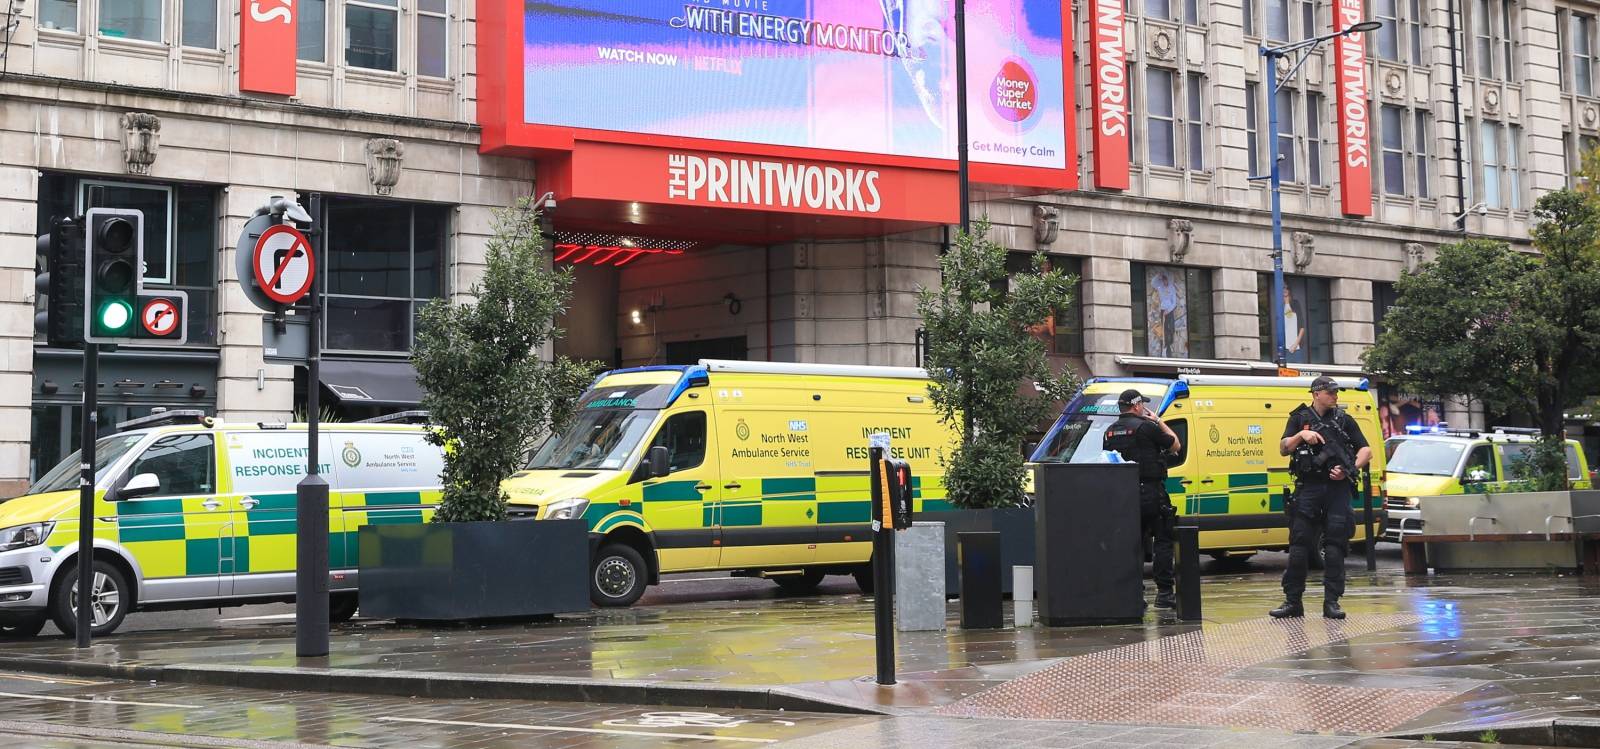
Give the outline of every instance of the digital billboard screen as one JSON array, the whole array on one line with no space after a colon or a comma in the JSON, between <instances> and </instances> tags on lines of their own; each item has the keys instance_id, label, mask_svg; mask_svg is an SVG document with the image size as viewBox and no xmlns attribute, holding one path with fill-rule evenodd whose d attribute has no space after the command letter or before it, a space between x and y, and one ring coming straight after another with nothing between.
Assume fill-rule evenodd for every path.
<instances>
[{"instance_id":1,"label":"digital billboard screen","mask_svg":"<svg viewBox=\"0 0 1600 749\"><path fill-rule=\"evenodd\" d=\"M523 45L524 123L575 128L935 159L956 159L954 5L944 0L556 0L525 2ZM1067 168L1061 0L968 0L966 6L970 157L973 162L1060 170Z\"/></svg>"}]
</instances>

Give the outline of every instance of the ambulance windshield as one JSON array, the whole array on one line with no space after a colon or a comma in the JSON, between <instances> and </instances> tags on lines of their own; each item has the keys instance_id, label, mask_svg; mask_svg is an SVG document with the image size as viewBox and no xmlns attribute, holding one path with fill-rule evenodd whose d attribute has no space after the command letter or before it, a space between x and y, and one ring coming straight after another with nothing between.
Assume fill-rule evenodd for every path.
<instances>
[{"instance_id":1,"label":"ambulance windshield","mask_svg":"<svg viewBox=\"0 0 1600 749\"><path fill-rule=\"evenodd\" d=\"M588 409L580 406L580 411L566 431L555 438L546 441L529 462L529 469L584 469L619 470L646 434L659 411L601 407Z\"/></svg>"},{"instance_id":2,"label":"ambulance windshield","mask_svg":"<svg viewBox=\"0 0 1600 749\"><path fill-rule=\"evenodd\" d=\"M1386 466L1386 472L1420 475L1453 476L1467 444L1461 442L1451 442L1422 439L1407 439L1396 446L1393 453Z\"/></svg>"},{"instance_id":3,"label":"ambulance windshield","mask_svg":"<svg viewBox=\"0 0 1600 749\"><path fill-rule=\"evenodd\" d=\"M80 451L76 451L59 463L30 487L29 494L39 494L77 488L80 475L79 460ZM107 436L98 440L95 449L96 484L102 479L101 471L121 457L144 437L143 433Z\"/></svg>"},{"instance_id":4,"label":"ambulance windshield","mask_svg":"<svg viewBox=\"0 0 1600 749\"><path fill-rule=\"evenodd\" d=\"M1066 417L1053 428L1043 445L1045 452L1040 462L1088 463L1101 461L1104 432L1120 415L1116 392L1096 395L1085 395L1072 404L1073 408Z\"/></svg>"}]
</instances>

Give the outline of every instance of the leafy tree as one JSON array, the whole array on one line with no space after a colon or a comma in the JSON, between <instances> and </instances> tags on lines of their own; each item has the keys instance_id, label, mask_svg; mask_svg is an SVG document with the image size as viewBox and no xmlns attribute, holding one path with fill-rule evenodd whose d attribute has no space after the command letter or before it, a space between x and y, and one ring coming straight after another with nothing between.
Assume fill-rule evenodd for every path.
<instances>
[{"instance_id":1,"label":"leafy tree","mask_svg":"<svg viewBox=\"0 0 1600 749\"><path fill-rule=\"evenodd\" d=\"M571 269L552 270L529 198L496 213L494 235L488 240L485 275L469 292L474 301L454 303L439 298L422 309L412 360L424 394L422 403L435 427L427 437L434 444L445 446L442 499L434 519L437 523L504 520L507 499L499 484L520 468L535 439L562 426L596 366L591 362L575 362L560 356L549 362L542 357L545 344L563 333L553 323L571 296Z\"/></svg>"},{"instance_id":2,"label":"leafy tree","mask_svg":"<svg viewBox=\"0 0 1600 749\"><path fill-rule=\"evenodd\" d=\"M1385 331L1363 357L1367 368L1408 389L1465 395L1482 400L1494 410L1523 412L1534 417L1547 443L1542 451L1553 454L1563 437L1563 412L1600 387L1600 245L1600 199L1578 191L1564 190L1543 195L1535 204L1532 237L1539 254L1522 253L1499 241L1471 240L1441 247L1438 257L1414 274L1403 275L1397 284L1397 302L1384 319Z\"/></svg>"},{"instance_id":3,"label":"leafy tree","mask_svg":"<svg viewBox=\"0 0 1600 749\"><path fill-rule=\"evenodd\" d=\"M1059 376L1051 371L1043 342L1033 332L1057 310L1070 306L1076 279L1053 270L1045 271L1045 254L1034 255L1034 273L1011 276L1007 290L1006 251L987 237L989 225L982 221L971 234L959 232L952 248L940 260L943 282L939 289L922 289L918 306L926 329L928 350L925 363L930 377L930 398L942 421L956 426L961 442L949 455L940 455L951 503L966 508L1014 506L1021 497L1026 459L1022 454L1023 439L1050 413L1051 406L1074 391L1078 384L1070 369ZM1037 387L1044 397L1024 393Z\"/></svg>"}]
</instances>

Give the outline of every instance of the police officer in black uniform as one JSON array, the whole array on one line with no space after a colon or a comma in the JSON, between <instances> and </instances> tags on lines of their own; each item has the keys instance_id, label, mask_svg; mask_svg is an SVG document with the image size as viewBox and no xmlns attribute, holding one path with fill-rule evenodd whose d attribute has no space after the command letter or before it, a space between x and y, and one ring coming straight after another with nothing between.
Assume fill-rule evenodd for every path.
<instances>
[{"instance_id":1,"label":"police officer in black uniform","mask_svg":"<svg viewBox=\"0 0 1600 749\"><path fill-rule=\"evenodd\" d=\"M1118 403L1122 415L1106 430L1103 442L1106 449L1118 451L1124 459L1139 465L1141 526L1141 546L1144 538L1153 537L1153 575L1158 591L1155 603L1156 608L1174 608L1173 545L1173 522L1175 511L1165 487L1168 456L1177 454L1181 449L1181 444L1176 434L1153 412L1144 405L1150 401L1134 389L1127 389L1119 396Z\"/></svg>"},{"instance_id":2,"label":"police officer in black uniform","mask_svg":"<svg viewBox=\"0 0 1600 749\"><path fill-rule=\"evenodd\" d=\"M1312 404L1302 404L1290 414L1280 446L1281 455L1291 456L1290 468L1296 482L1292 501L1286 503L1290 534L1289 564L1281 579L1286 601L1269 614L1276 618L1304 616L1302 598L1306 585L1307 564L1320 536L1325 560L1323 617L1342 620L1346 616L1338 602L1345 590L1345 559L1354 529L1354 517L1351 507L1356 477L1369 463L1372 452L1355 421L1338 406L1339 385L1330 377L1316 377L1311 386Z\"/></svg>"}]
</instances>

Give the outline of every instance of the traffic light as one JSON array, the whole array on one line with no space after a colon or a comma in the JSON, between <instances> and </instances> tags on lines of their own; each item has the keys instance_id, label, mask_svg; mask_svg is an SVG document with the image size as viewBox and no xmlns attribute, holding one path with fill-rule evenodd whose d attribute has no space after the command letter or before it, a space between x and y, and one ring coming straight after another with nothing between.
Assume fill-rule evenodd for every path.
<instances>
[{"instance_id":1,"label":"traffic light","mask_svg":"<svg viewBox=\"0 0 1600 749\"><path fill-rule=\"evenodd\" d=\"M36 277L36 291L44 300L44 309L36 314L35 325L37 331L44 334L50 346L68 348L80 346L83 342L84 327L84 269L85 255L83 222L77 218L65 217L53 219L49 232L38 237L38 254L41 258L42 267Z\"/></svg>"},{"instance_id":2,"label":"traffic light","mask_svg":"<svg viewBox=\"0 0 1600 749\"><path fill-rule=\"evenodd\" d=\"M86 315L84 338L89 341L113 343L135 337L137 328L136 316L143 252L142 244L143 212L134 210L94 208L89 210L86 219L87 266L88 274L85 308Z\"/></svg>"}]
</instances>

